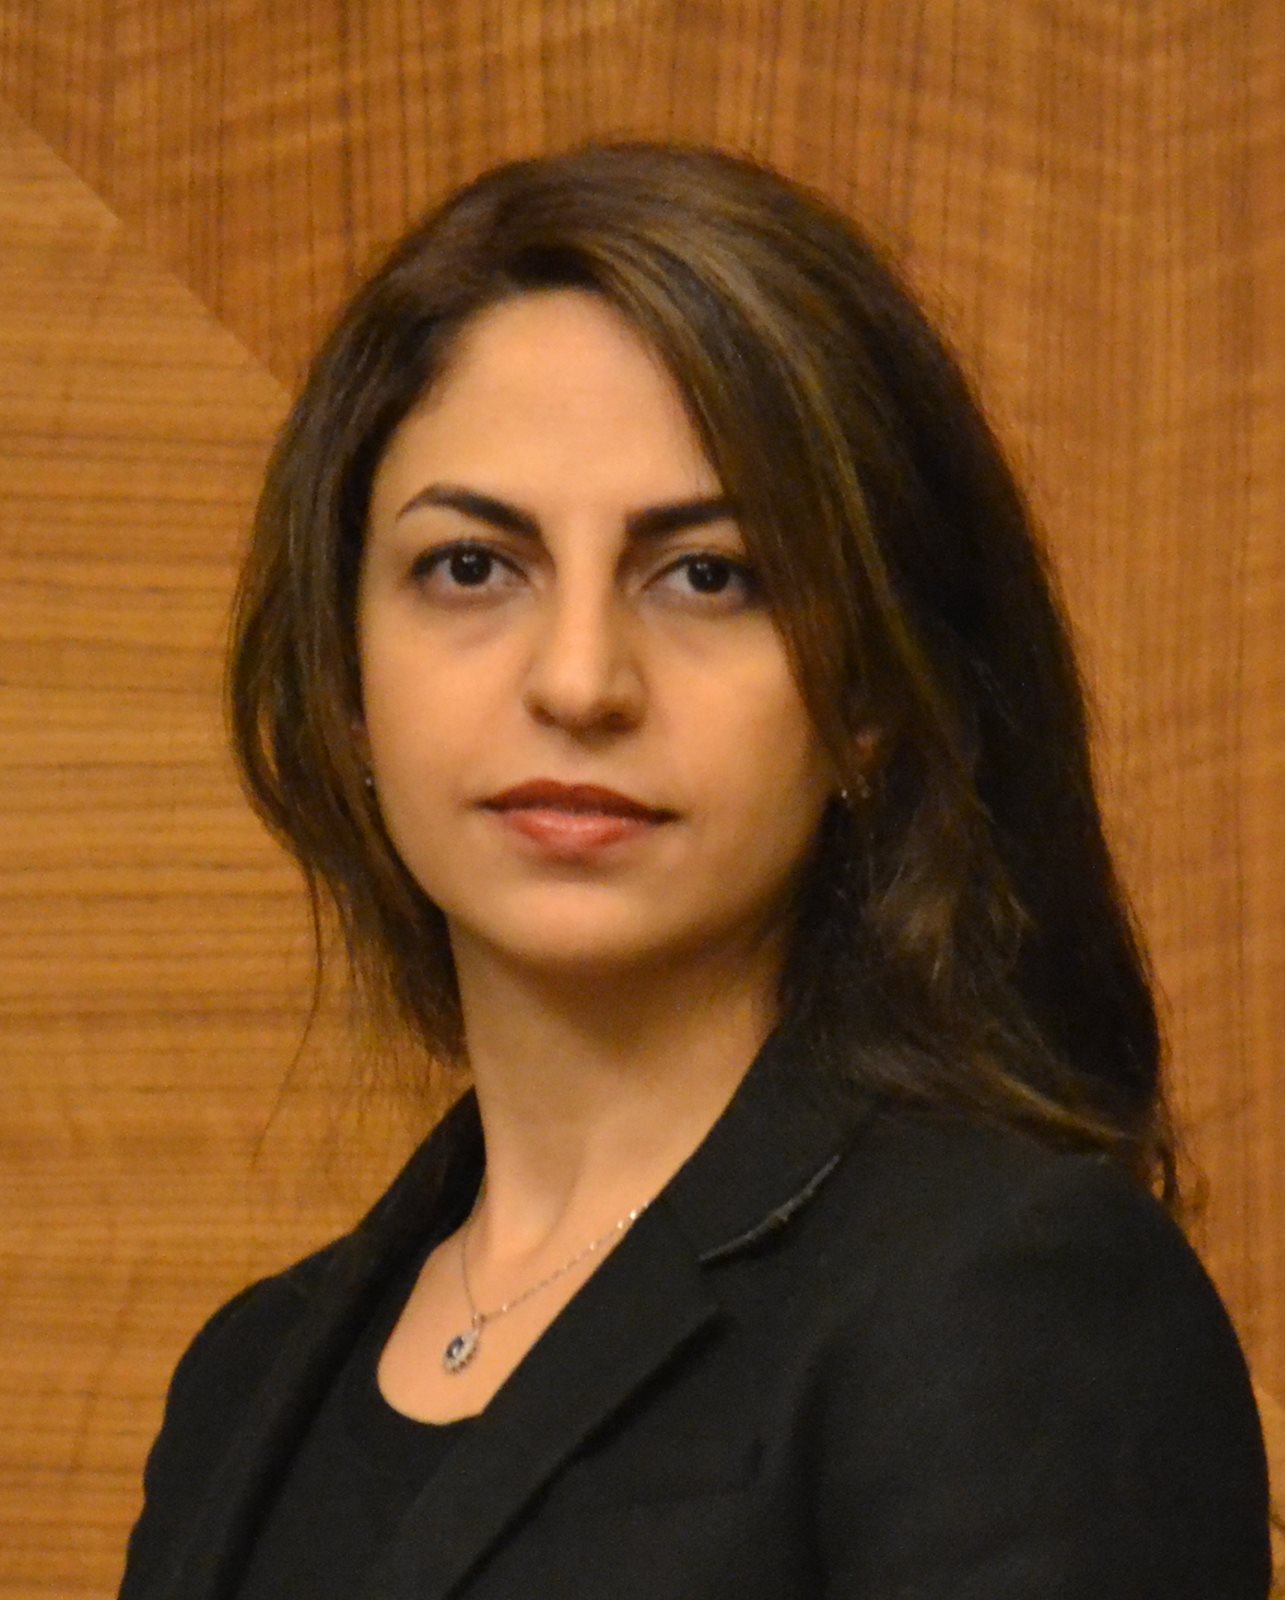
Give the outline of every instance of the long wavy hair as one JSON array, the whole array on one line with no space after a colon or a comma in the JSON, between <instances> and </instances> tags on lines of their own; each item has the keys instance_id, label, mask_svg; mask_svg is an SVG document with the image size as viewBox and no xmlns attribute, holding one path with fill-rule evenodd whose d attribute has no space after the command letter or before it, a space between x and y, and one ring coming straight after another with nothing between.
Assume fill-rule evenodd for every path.
<instances>
[{"instance_id":1,"label":"long wavy hair","mask_svg":"<svg viewBox=\"0 0 1285 1600\"><path fill-rule=\"evenodd\" d=\"M1084 696L1064 619L1023 495L960 369L884 255L847 217L766 167L710 149L626 142L511 163L484 174L413 226L346 308L317 356L273 452L236 601L227 690L235 750L253 805L302 865L318 929L327 907L336 914L359 992L437 1061L462 1061L465 1041L445 919L397 857L363 777L355 598L372 476L394 429L443 373L462 328L486 309L516 295L570 287L599 294L640 332L667 366L737 513L811 715L855 802L829 809L802 878L780 993L782 1019L805 1033L818 1068L867 1096L1003 1119L1054 1139L1107 1150L1177 1207L1174 1147L1160 1079L1161 1042L1145 961L1113 867L1094 790Z\"/></svg>"}]
</instances>

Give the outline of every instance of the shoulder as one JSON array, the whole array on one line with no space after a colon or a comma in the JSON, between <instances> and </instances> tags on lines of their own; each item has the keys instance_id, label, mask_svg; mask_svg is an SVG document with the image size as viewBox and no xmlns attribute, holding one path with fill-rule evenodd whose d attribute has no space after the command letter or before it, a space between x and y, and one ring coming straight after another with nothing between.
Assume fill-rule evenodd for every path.
<instances>
[{"instance_id":1,"label":"shoulder","mask_svg":"<svg viewBox=\"0 0 1285 1600\"><path fill-rule=\"evenodd\" d=\"M1138 1256L1203 1280L1203 1270L1180 1228L1151 1193L1105 1153L1058 1148L1035 1136L996 1122L974 1119L959 1113L886 1109L875 1113L864 1123L836 1175L835 1196L839 1211L878 1229L873 1236L894 1244L903 1263L910 1244L935 1264L992 1247L1020 1247L1040 1256L1080 1245L1107 1252L1107 1260Z\"/></svg>"},{"instance_id":2,"label":"shoulder","mask_svg":"<svg viewBox=\"0 0 1285 1600\"><path fill-rule=\"evenodd\" d=\"M897 1340L895 1321L914 1322L918 1338L955 1363L971 1337L996 1357L1017 1358L1024 1346L1046 1360L1146 1365L1157 1382L1165 1369L1206 1367L1235 1391L1249 1390L1244 1359L1224 1305L1191 1243L1159 1202L1116 1162L1101 1154L1060 1149L1013 1129L943 1113L888 1112L872 1117L834 1177L821 1226L844 1239L850 1268L839 1295L844 1322L878 1305L883 1315L868 1322L870 1340Z\"/></svg>"},{"instance_id":3,"label":"shoulder","mask_svg":"<svg viewBox=\"0 0 1285 1600\"><path fill-rule=\"evenodd\" d=\"M201 1496L213 1462L218 1460L242 1418L250 1413L272 1363L325 1287L346 1240L338 1240L278 1273L246 1286L215 1311L197 1332L177 1363L166 1397L162 1426L149 1452L144 1472L144 1507L130 1537L122 1598L138 1593L172 1541L175 1530L185 1526Z\"/></svg>"},{"instance_id":4,"label":"shoulder","mask_svg":"<svg viewBox=\"0 0 1285 1600\"><path fill-rule=\"evenodd\" d=\"M1053 1148L1019 1132L950 1115L892 1112L871 1118L817 1204L813 1226L829 1238L826 1318L815 1368L827 1473L818 1493L837 1528L858 1502L871 1511L871 1529L914 1526L922 1572L950 1570L951 1553L976 1542L1028 1563L1030 1573L1062 1572L1071 1552L1086 1593L1256 1593L1267 1551L1267 1481L1261 1433L1243 1353L1216 1290L1183 1232L1154 1198L1112 1160ZM911 1544L873 1533L861 1559L891 1588L909 1579ZM1011 1592L979 1556L978 1592Z\"/></svg>"},{"instance_id":5,"label":"shoulder","mask_svg":"<svg viewBox=\"0 0 1285 1600\"><path fill-rule=\"evenodd\" d=\"M197 1331L178 1361L166 1396L164 1428L157 1448L165 1444L165 1434L179 1435L195 1450L209 1431L225 1436L234 1413L254 1398L271 1363L312 1307L325 1294L344 1256L352 1249L353 1234L335 1240L280 1271L249 1284L220 1306Z\"/></svg>"},{"instance_id":6,"label":"shoulder","mask_svg":"<svg viewBox=\"0 0 1285 1600\"><path fill-rule=\"evenodd\" d=\"M273 1357L323 1289L329 1274L350 1235L314 1252L282 1270L244 1287L218 1308L197 1331L176 1366L167 1397L167 1412L206 1391L222 1405L253 1393L265 1364Z\"/></svg>"},{"instance_id":7,"label":"shoulder","mask_svg":"<svg viewBox=\"0 0 1285 1600\"><path fill-rule=\"evenodd\" d=\"M436 1126L389 1187L350 1232L280 1272L249 1285L221 1306L196 1334L179 1361L168 1391L162 1425L144 1468L144 1506L130 1540L122 1600L148 1593L149 1576L166 1558L200 1509L219 1465L238 1444L252 1449L269 1419L305 1404L310 1386L324 1381L348 1348L352 1332L391 1273L425 1246L435 1229L447 1228L465 1214L475 1189L480 1161L480 1126L473 1097L465 1096Z\"/></svg>"},{"instance_id":8,"label":"shoulder","mask_svg":"<svg viewBox=\"0 0 1285 1600\"><path fill-rule=\"evenodd\" d=\"M312 1310L364 1297L388 1270L422 1246L435 1228L445 1228L468 1211L480 1168L480 1128L473 1096L466 1096L449 1110L410 1157L391 1184L350 1231L276 1273L248 1285L220 1307L198 1331L178 1363L167 1398L166 1428L173 1412L207 1401L217 1401L222 1409L221 1430L227 1432L227 1408L254 1395L265 1368Z\"/></svg>"}]
</instances>

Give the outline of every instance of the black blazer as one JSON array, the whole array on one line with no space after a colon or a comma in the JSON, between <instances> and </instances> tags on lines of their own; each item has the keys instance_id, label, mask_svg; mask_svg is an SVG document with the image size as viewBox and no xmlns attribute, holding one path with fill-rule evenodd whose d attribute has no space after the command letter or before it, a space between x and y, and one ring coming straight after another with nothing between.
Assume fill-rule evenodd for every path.
<instances>
[{"instance_id":1,"label":"black blazer","mask_svg":"<svg viewBox=\"0 0 1285 1600\"><path fill-rule=\"evenodd\" d=\"M1266 1461L1245 1363L1221 1303L1190 1247L1153 1199L1102 1157L1053 1151L1022 1134L955 1116L880 1109L842 1115L800 1094L801 1066L781 1039L771 1040L703 1145L615 1249L455 1446L356 1600L703 1600L1264 1600L1270 1585ZM232 1600L253 1532L292 1449L391 1271L463 1220L478 1184L483 1149L473 1097L458 1105L353 1234L231 1301L202 1331L179 1365L145 1479L145 1508L131 1541L121 1600Z\"/></svg>"}]
</instances>

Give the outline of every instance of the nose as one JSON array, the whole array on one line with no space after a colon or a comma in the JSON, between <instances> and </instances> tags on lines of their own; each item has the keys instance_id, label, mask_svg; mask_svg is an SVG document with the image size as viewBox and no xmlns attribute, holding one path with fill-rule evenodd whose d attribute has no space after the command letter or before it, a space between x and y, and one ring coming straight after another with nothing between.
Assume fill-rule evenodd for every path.
<instances>
[{"instance_id":1,"label":"nose","mask_svg":"<svg viewBox=\"0 0 1285 1600\"><path fill-rule=\"evenodd\" d=\"M524 686L525 708L537 721L579 734L628 729L641 719L646 693L635 619L616 591L584 588L549 594L536 622Z\"/></svg>"}]
</instances>

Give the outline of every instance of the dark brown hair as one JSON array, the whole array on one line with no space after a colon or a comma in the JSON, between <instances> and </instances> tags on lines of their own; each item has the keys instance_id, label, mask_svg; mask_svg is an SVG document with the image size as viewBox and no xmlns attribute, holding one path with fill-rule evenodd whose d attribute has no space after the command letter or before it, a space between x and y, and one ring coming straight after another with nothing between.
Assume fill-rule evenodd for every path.
<instances>
[{"instance_id":1,"label":"dark brown hair","mask_svg":"<svg viewBox=\"0 0 1285 1600\"><path fill-rule=\"evenodd\" d=\"M781 995L783 1020L805 1032L815 1059L862 1093L1018 1121L1054 1138L1107 1149L1176 1204L1173 1149L1159 1080L1160 1040L1147 974L1110 858L1093 787L1084 701L1068 636L1023 498L967 382L901 281L865 235L817 197L756 164L711 150L635 143L603 146L505 165L478 178L412 229L348 306L316 359L270 463L236 609L228 692L236 749L253 803L301 863L315 907L333 903L359 986L439 1060L462 1056L461 1020L444 920L396 856L362 776L354 596L372 474L393 430L442 373L462 326L509 296L571 286L599 294L640 330L668 367L730 496L816 725L855 796L865 789L872 737L877 755L868 798L827 812L801 890Z\"/></svg>"}]
</instances>

